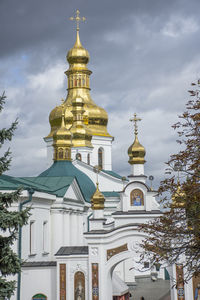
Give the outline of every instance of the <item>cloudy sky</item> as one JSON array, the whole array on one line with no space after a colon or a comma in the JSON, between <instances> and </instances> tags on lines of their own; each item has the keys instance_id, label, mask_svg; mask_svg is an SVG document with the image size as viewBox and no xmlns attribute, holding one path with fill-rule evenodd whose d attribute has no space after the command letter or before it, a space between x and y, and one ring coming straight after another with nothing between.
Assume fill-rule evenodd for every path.
<instances>
[{"instance_id":1,"label":"cloudy sky","mask_svg":"<svg viewBox=\"0 0 200 300\"><path fill-rule=\"evenodd\" d=\"M91 95L95 102L105 108L109 115L109 131L115 138L113 145L113 169L126 176L131 172L128 164L127 150L133 140L133 128L129 120L135 111L143 119L139 126L139 139L146 149L146 175L154 175L157 183L164 174L165 162L171 154L177 152L176 135L171 126L177 119L177 115L183 111L188 97L187 91L190 87L190 83L199 78L200 62L200 16L200 0L100 0L0 0L0 92L6 90L7 102L0 119L0 126L6 126L18 116L19 125L11 146L13 159L10 174L17 176L27 176L36 175L46 168L46 149L43 137L48 134L50 129L48 119L50 111L59 103L61 98L66 96L67 81L64 72L68 67L66 60L67 51L73 46L75 39L75 24L69 20L77 8L87 19L85 23L81 25L80 35L82 43L89 51L91 59L88 68L93 71L91 78Z\"/></svg>"}]
</instances>

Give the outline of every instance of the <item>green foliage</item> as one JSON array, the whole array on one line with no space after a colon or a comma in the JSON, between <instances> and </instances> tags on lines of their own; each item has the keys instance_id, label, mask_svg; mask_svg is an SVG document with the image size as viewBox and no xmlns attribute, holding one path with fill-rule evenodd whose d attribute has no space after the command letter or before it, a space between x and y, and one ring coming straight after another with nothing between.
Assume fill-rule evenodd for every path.
<instances>
[{"instance_id":1,"label":"green foliage","mask_svg":"<svg viewBox=\"0 0 200 300\"><path fill-rule=\"evenodd\" d=\"M185 270L186 280L192 277L200 275L200 80L196 83L191 83L194 89L189 91L191 97L186 106L186 111L178 118L181 120L172 126L178 132L178 138L177 142L181 145L181 150L176 154L172 154L167 164L167 168L166 173L170 176L162 181L159 190L161 198L160 203L166 208L166 212L159 218L147 224L140 225L140 229L147 234L148 238L143 242L142 247L145 251L145 258L150 260L152 264L163 261L168 264L182 263ZM144 257L142 254L142 260Z\"/></svg>"},{"instance_id":2,"label":"green foliage","mask_svg":"<svg viewBox=\"0 0 200 300\"><path fill-rule=\"evenodd\" d=\"M14 203L19 201L19 197L21 193L21 190L18 190L11 193L0 193L0 300L9 299L14 292L17 283L13 280L8 281L7 277L10 275L14 275L20 272L21 268L21 262L18 256L12 249L12 247L18 236L19 228L20 227L27 223L29 215L29 209L25 209L21 211L11 210L11 205ZM0 149L6 141L11 141L13 135L19 121L15 120L8 129L4 128L0 130ZM10 151L9 148L0 159L0 175L1 175L8 170L11 162ZM5 101L6 97L4 93L0 98L0 112L2 111Z\"/></svg>"}]
</instances>

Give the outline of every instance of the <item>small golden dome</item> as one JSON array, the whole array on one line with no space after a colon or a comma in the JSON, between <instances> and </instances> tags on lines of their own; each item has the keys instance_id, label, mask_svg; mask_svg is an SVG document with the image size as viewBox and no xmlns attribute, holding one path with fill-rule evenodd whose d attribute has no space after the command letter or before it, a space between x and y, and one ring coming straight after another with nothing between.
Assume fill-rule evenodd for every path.
<instances>
[{"instance_id":1,"label":"small golden dome","mask_svg":"<svg viewBox=\"0 0 200 300\"><path fill-rule=\"evenodd\" d=\"M53 136L54 157L54 160L71 160L71 151L72 143L71 138L72 140L71 132L66 128L64 118L64 109L62 104L61 106L62 110L63 110L62 114L62 118L61 125L55 132Z\"/></svg>"},{"instance_id":2,"label":"small golden dome","mask_svg":"<svg viewBox=\"0 0 200 300\"><path fill-rule=\"evenodd\" d=\"M144 158L146 153L145 149L139 142L137 135L135 137L134 143L130 146L128 150L129 160L128 162L131 164L143 164L145 163L145 159Z\"/></svg>"},{"instance_id":3,"label":"small golden dome","mask_svg":"<svg viewBox=\"0 0 200 300\"><path fill-rule=\"evenodd\" d=\"M94 210L102 210L104 209L104 205L105 199L103 195L99 190L99 184L97 183L96 191L95 192L91 198L91 204L92 204L91 208Z\"/></svg>"},{"instance_id":4,"label":"small golden dome","mask_svg":"<svg viewBox=\"0 0 200 300\"><path fill-rule=\"evenodd\" d=\"M128 162L132 165L133 164L143 164L145 163L145 159L144 159L146 152L144 147L139 143L138 136L138 129L137 122L140 121L141 121L141 119L137 117L136 112L134 115L134 118L130 119L130 121L134 122L134 127L135 139L133 143L129 148L128 150L129 160Z\"/></svg>"},{"instance_id":5,"label":"small golden dome","mask_svg":"<svg viewBox=\"0 0 200 300\"><path fill-rule=\"evenodd\" d=\"M176 191L172 196L172 207L175 208L181 208L185 207L185 193L186 192L182 191L181 186L179 181L179 179L177 183L177 187Z\"/></svg>"},{"instance_id":6,"label":"small golden dome","mask_svg":"<svg viewBox=\"0 0 200 300\"><path fill-rule=\"evenodd\" d=\"M89 53L82 45L80 41L79 33L78 29L77 32L76 41L74 45L68 52L67 56L67 60L69 63L70 64L80 63L87 64L89 61L89 57L90 59Z\"/></svg>"}]
</instances>

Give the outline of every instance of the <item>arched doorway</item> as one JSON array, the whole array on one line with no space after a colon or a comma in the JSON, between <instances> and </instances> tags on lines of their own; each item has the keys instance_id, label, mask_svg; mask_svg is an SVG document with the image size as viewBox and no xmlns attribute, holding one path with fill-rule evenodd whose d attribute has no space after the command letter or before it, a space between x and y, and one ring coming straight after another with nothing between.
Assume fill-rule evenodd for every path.
<instances>
[{"instance_id":1,"label":"arched doorway","mask_svg":"<svg viewBox=\"0 0 200 300\"><path fill-rule=\"evenodd\" d=\"M137 230L137 224L129 223L127 226L123 225L116 228L110 231L98 232L98 237L96 232L87 234L85 236L88 242L89 248L90 248L89 253L91 253L91 263L90 267L91 273L89 281L90 284L89 289L89 300L100 300L104 299L109 300L113 300L113 280L114 272L121 263L129 262L129 269L133 269L137 267L136 263L139 259L140 253L140 244L145 237L145 235ZM152 273L152 268L149 272L149 277ZM155 265L153 271L156 272ZM151 298L156 300L158 298ZM169 282L167 282L167 283L169 287ZM164 274L164 267L163 272ZM128 300L128 294L127 297Z\"/></svg>"}]
</instances>

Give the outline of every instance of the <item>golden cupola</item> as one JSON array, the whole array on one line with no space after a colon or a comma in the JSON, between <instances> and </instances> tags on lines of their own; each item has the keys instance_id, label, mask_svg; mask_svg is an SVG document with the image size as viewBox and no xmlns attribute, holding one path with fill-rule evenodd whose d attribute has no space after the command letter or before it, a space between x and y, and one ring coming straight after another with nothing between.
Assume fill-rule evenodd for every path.
<instances>
[{"instance_id":1,"label":"golden cupola","mask_svg":"<svg viewBox=\"0 0 200 300\"><path fill-rule=\"evenodd\" d=\"M91 132L90 131L84 123L83 118L84 108L83 110L84 103L83 99L80 97L76 97L78 98L73 99L72 104L73 110L72 108L73 118L73 123L71 129L70 127L70 131L72 135L72 141L73 147L88 147L92 148L93 147L91 142L92 136Z\"/></svg>"},{"instance_id":2,"label":"golden cupola","mask_svg":"<svg viewBox=\"0 0 200 300\"><path fill-rule=\"evenodd\" d=\"M135 135L135 139L133 143L129 148L128 151L129 159L128 163L132 165L135 164L143 164L145 163L145 159L144 158L146 153L145 149L140 143L138 139L138 131L137 122L141 120L139 117L138 119L136 114L134 114L134 118L129 121L133 121L134 123L135 130L134 131Z\"/></svg>"},{"instance_id":3,"label":"golden cupola","mask_svg":"<svg viewBox=\"0 0 200 300\"><path fill-rule=\"evenodd\" d=\"M100 191L99 189L99 185L97 182L96 190L92 197L91 198L91 208L94 210L103 210L104 208L105 197L104 196Z\"/></svg>"},{"instance_id":4,"label":"golden cupola","mask_svg":"<svg viewBox=\"0 0 200 300\"><path fill-rule=\"evenodd\" d=\"M72 114L73 107L72 103L74 99L78 98L82 98L84 102L84 107L83 119L84 123L91 132L92 135L106 136L110 136L107 130L108 116L105 110L95 104L90 95L90 75L93 73L87 68L87 64L89 61L89 54L87 50L82 46L79 35L79 22L86 19L79 16L79 11L77 10L75 17L69 19L77 21L76 37L76 41L73 47L69 51L67 55L67 60L69 64L69 69L65 73L68 79L68 93L64 103L65 123L66 128L68 129L72 126L73 120L73 112ZM49 118L51 129L51 131L47 138L52 137L55 132L58 128L61 121L62 114L62 110L60 106L58 106L51 111Z\"/></svg>"},{"instance_id":5,"label":"golden cupola","mask_svg":"<svg viewBox=\"0 0 200 300\"><path fill-rule=\"evenodd\" d=\"M59 128L54 132L53 137L54 157L54 161L63 160L71 160L71 154L72 140L72 136L70 131L66 128L64 118L64 106L62 103L61 107L62 111L62 115L61 124Z\"/></svg>"}]
</instances>

